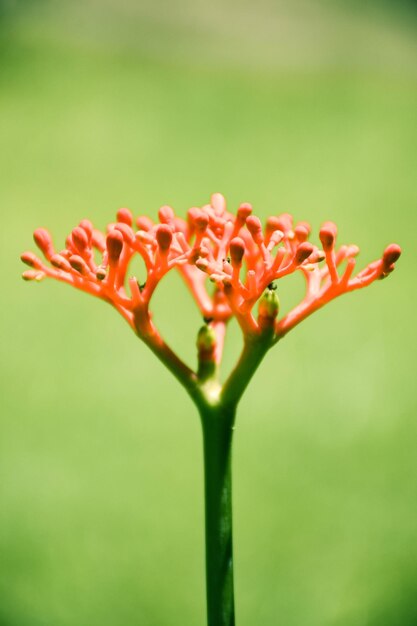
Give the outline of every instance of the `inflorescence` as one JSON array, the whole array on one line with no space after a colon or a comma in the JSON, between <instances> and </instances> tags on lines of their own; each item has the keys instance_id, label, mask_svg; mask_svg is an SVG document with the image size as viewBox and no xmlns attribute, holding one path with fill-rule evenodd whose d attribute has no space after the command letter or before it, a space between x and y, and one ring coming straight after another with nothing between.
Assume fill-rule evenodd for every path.
<instances>
[{"instance_id":1,"label":"inflorescence","mask_svg":"<svg viewBox=\"0 0 417 626\"><path fill-rule=\"evenodd\" d=\"M253 215L251 204L241 204L234 215L227 210L224 197L218 193L212 195L210 203L200 208L190 208L186 220L176 216L171 206L163 206L159 211L159 223L154 223L149 217L141 216L135 220L130 210L123 208L117 212L117 221L108 225L106 234L94 228L89 220L82 220L67 238L65 248L57 253L48 230L39 227L34 233L34 240L46 259L47 264L31 252L25 252L20 258L33 269L23 272L23 279L37 281L50 277L68 283L81 290L104 299L117 309L141 338L159 334L152 321L149 306L153 294L160 280L172 269L178 270L191 291L205 321L211 326L222 325L235 316L245 336L258 335L268 329L275 341L313 312L341 294L365 287L391 273L401 253L399 245L391 244L384 251L382 257L354 275L359 247L345 244L336 249L337 227L333 222L325 222L319 232L321 248L307 241L312 228L306 221L294 224L292 215L286 213L268 218L264 227L259 218ZM275 282L299 270L305 277L306 289L304 299L285 316L279 318L279 305ZM128 277L129 264L136 253L143 259L146 270L146 277ZM211 348L203 331L203 351ZM255 318L254 306L258 301L258 314ZM214 284L214 288L208 289L208 281Z\"/></svg>"}]
</instances>

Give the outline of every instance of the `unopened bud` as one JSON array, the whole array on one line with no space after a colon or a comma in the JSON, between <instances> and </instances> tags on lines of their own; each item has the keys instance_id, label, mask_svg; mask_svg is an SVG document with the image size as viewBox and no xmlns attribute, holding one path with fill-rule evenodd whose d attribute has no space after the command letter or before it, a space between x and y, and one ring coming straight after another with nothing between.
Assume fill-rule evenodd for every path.
<instances>
[{"instance_id":1,"label":"unopened bud","mask_svg":"<svg viewBox=\"0 0 417 626\"><path fill-rule=\"evenodd\" d=\"M42 266L41 260L37 258L35 254L29 251L22 253L21 258L22 262L31 267L35 269L40 269Z\"/></svg>"},{"instance_id":2,"label":"unopened bud","mask_svg":"<svg viewBox=\"0 0 417 626\"><path fill-rule=\"evenodd\" d=\"M89 270L88 266L87 265L84 260L83 258L78 255L72 255L69 260L69 263L72 268L81 274L84 275L88 274Z\"/></svg>"},{"instance_id":3,"label":"unopened bud","mask_svg":"<svg viewBox=\"0 0 417 626\"><path fill-rule=\"evenodd\" d=\"M237 211L237 216L241 221L245 222L247 218L251 215L252 211L252 205L248 203L241 203Z\"/></svg>"},{"instance_id":4,"label":"unopened bud","mask_svg":"<svg viewBox=\"0 0 417 626\"><path fill-rule=\"evenodd\" d=\"M325 222L321 228L319 233L319 237L323 247L324 251L326 252L332 249L334 245L337 234L337 226L332 222Z\"/></svg>"},{"instance_id":5,"label":"unopened bud","mask_svg":"<svg viewBox=\"0 0 417 626\"><path fill-rule=\"evenodd\" d=\"M71 271L71 266L69 262L66 258L59 254L57 254L52 256L50 261L53 266L65 271Z\"/></svg>"},{"instance_id":6,"label":"unopened bud","mask_svg":"<svg viewBox=\"0 0 417 626\"><path fill-rule=\"evenodd\" d=\"M129 245L132 245L135 239L135 235L133 230L130 225L124 222L120 222L116 224L115 229L122 233L123 238L125 242Z\"/></svg>"},{"instance_id":7,"label":"unopened bud","mask_svg":"<svg viewBox=\"0 0 417 626\"><path fill-rule=\"evenodd\" d=\"M278 222L277 222L279 230L283 231L286 235L289 231L292 231L293 223L293 219L291 214L287 213L283 213L278 216Z\"/></svg>"},{"instance_id":8,"label":"unopened bud","mask_svg":"<svg viewBox=\"0 0 417 626\"><path fill-rule=\"evenodd\" d=\"M106 241L106 245L108 253L109 261L114 263L118 261L123 247L123 236L120 231L116 230L112 230L107 236Z\"/></svg>"},{"instance_id":9,"label":"unopened bud","mask_svg":"<svg viewBox=\"0 0 417 626\"><path fill-rule=\"evenodd\" d=\"M382 259L383 263L382 264L382 269L383 273L389 273L393 271L395 262L398 260L401 255L401 248L396 244L390 244L384 251Z\"/></svg>"},{"instance_id":10,"label":"unopened bud","mask_svg":"<svg viewBox=\"0 0 417 626\"><path fill-rule=\"evenodd\" d=\"M45 228L39 228L34 231L33 237L35 242L38 247L43 253L48 260L54 254L54 250L51 237L49 233Z\"/></svg>"},{"instance_id":11,"label":"unopened bud","mask_svg":"<svg viewBox=\"0 0 417 626\"><path fill-rule=\"evenodd\" d=\"M86 231L81 227L75 227L72 232L72 240L74 245L80 253L84 252L88 246L88 237Z\"/></svg>"},{"instance_id":12,"label":"unopened bud","mask_svg":"<svg viewBox=\"0 0 417 626\"><path fill-rule=\"evenodd\" d=\"M273 324L273 323L279 312L279 300L275 290L267 289L262 296L259 301L258 306L258 320L262 328L263 327Z\"/></svg>"},{"instance_id":13,"label":"unopened bud","mask_svg":"<svg viewBox=\"0 0 417 626\"><path fill-rule=\"evenodd\" d=\"M233 267L241 265L245 252L245 243L240 237L236 237L231 240L229 249L230 251L231 263Z\"/></svg>"},{"instance_id":14,"label":"unopened bud","mask_svg":"<svg viewBox=\"0 0 417 626\"><path fill-rule=\"evenodd\" d=\"M205 323L199 330L198 332L196 345L200 354L203 353L208 353L214 350L216 343L216 336L215 332L211 326Z\"/></svg>"},{"instance_id":15,"label":"unopened bud","mask_svg":"<svg viewBox=\"0 0 417 626\"><path fill-rule=\"evenodd\" d=\"M133 216L131 212L128 208L120 208L117 212L116 217L117 215L117 221L125 224L129 226L133 226Z\"/></svg>"},{"instance_id":16,"label":"unopened bud","mask_svg":"<svg viewBox=\"0 0 417 626\"><path fill-rule=\"evenodd\" d=\"M166 205L160 208L158 212L158 215L161 223L166 224L170 224L174 219L175 214L173 210L170 206Z\"/></svg>"},{"instance_id":17,"label":"unopened bud","mask_svg":"<svg viewBox=\"0 0 417 626\"><path fill-rule=\"evenodd\" d=\"M139 230L148 231L152 229L153 227L153 222L149 217L145 216L139 216L136 221L137 226Z\"/></svg>"},{"instance_id":18,"label":"unopened bud","mask_svg":"<svg viewBox=\"0 0 417 626\"><path fill-rule=\"evenodd\" d=\"M256 244L262 243L263 241L262 225L258 217L252 215L247 218L246 223L248 229L252 236Z\"/></svg>"},{"instance_id":19,"label":"unopened bud","mask_svg":"<svg viewBox=\"0 0 417 626\"><path fill-rule=\"evenodd\" d=\"M101 281L105 279L106 277L106 269L105 267L101 265L102 266L98 266L96 273L96 276L97 280Z\"/></svg>"},{"instance_id":20,"label":"unopened bud","mask_svg":"<svg viewBox=\"0 0 417 626\"><path fill-rule=\"evenodd\" d=\"M223 215L226 209L226 203L225 199L223 195L219 193L215 193L211 195L211 200L210 198L211 205L214 209L216 215Z\"/></svg>"},{"instance_id":21,"label":"unopened bud","mask_svg":"<svg viewBox=\"0 0 417 626\"><path fill-rule=\"evenodd\" d=\"M35 281L39 282L45 277L45 273L41 271L32 270L28 270L24 272L23 271L22 276L23 280L27 281L31 281L35 280Z\"/></svg>"},{"instance_id":22,"label":"unopened bud","mask_svg":"<svg viewBox=\"0 0 417 626\"><path fill-rule=\"evenodd\" d=\"M91 221L87 219L84 219L80 222L79 227L80 227L84 230L86 234L88 239L88 243L90 244L92 238L93 230L93 225Z\"/></svg>"},{"instance_id":23,"label":"unopened bud","mask_svg":"<svg viewBox=\"0 0 417 626\"><path fill-rule=\"evenodd\" d=\"M300 242L304 242L307 240L310 233L310 228L308 223L304 222L298 224L297 225L294 230L295 235L298 241Z\"/></svg>"},{"instance_id":24,"label":"unopened bud","mask_svg":"<svg viewBox=\"0 0 417 626\"><path fill-rule=\"evenodd\" d=\"M172 232L170 227L166 224L161 224L157 227L156 234L156 239L159 247L161 251L167 251L170 247L172 240Z\"/></svg>"},{"instance_id":25,"label":"unopened bud","mask_svg":"<svg viewBox=\"0 0 417 626\"><path fill-rule=\"evenodd\" d=\"M305 261L312 253L314 249L314 247L311 243L307 242L302 242L297 248L294 259L296 265L299 265Z\"/></svg>"},{"instance_id":26,"label":"unopened bud","mask_svg":"<svg viewBox=\"0 0 417 626\"><path fill-rule=\"evenodd\" d=\"M280 230L280 222L279 218L275 216L272 216L267 219L265 231L268 236L271 236L274 231Z\"/></svg>"}]
</instances>

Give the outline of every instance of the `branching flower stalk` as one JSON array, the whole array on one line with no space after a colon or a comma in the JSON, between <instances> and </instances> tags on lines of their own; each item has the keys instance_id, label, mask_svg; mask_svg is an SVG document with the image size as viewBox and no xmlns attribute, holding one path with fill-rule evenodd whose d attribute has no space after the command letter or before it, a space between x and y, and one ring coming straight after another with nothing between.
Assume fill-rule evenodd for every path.
<instances>
[{"instance_id":1,"label":"branching flower stalk","mask_svg":"<svg viewBox=\"0 0 417 626\"><path fill-rule=\"evenodd\" d=\"M336 247L337 229L335 223L327 222L319 230L320 247L309 242L310 226L306 221L294 224L291 214L270 217L263 226L249 204L241 204L234 215L227 211L224 197L217 193L212 195L210 204L189 209L186 221L176 215L170 206L160 208L158 224L144 215L135 219L127 208L117 211L116 221L108 225L106 235L94 228L90 220L82 220L66 239L65 248L57 252L47 230L40 228L35 231L34 240L47 262L26 251L21 258L31 269L22 273L25 280L39 281L49 276L108 302L122 315L135 333L152 351L184 387L194 402L200 414L203 434L205 475L207 618L208 626L231 626L235 624L233 590L231 461L232 439L237 405L253 375L268 350L310 314L342 294L361 289L390 274L402 251L397 244L391 244L384 251L382 257L355 274L358 247L352 244ZM178 271L189 288L204 320L197 336L197 367L195 371L183 362L166 343L152 320L150 305L155 289L170 270ZM219 375L227 323L232 317L236 318L243 334L243 348L236 365L223 383ZM276 282L297 271L304 275L306 288L303 300L285 316L280 317ZM144 260L146 276L129 276L130 261L137 254Z\"/></svg>"}]
</instances>

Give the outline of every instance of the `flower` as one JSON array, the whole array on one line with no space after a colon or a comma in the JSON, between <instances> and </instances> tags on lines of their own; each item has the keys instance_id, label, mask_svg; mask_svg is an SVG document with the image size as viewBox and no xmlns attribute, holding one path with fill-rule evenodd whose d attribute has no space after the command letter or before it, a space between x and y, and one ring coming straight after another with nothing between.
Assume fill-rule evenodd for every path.
<instances>
[{"instance_id":1,"label":"flower","mask_svg":"<svg viewBox=\"0 0 417 626\"><path fill-rule=\"evenodd\" d=\"M23 279L39 281L46 277L55 278L111 303L142 338L157 333L151 319L149 305L155 289L163 277L172 269L179 271L189 288L205 320L214 325L227 322L234 315L246 336L272 330L275 340L280 338L307 316L341 294L365 287L391 273L401 253L399 245L391 244L384 251L382 257L354 275L358 247L352 244L336 247L337 227L333 222L325 222L319 232L321 248L307 241L312 228L306 221L294 224L292 215L286 213L268 218L264 227L258 217L253 215L251 204L241 204L234 215L227 210L224 196L214 193L209 204L189 209L186 220L176 216L171 206L163 206L159 211L159 224L144 215L135 220L129 208L118 209L115 222L108 225L106 235L95 228L89 220L84 220L68 235L64 250L56 252L49 232L41 227L34 232L34 241L45 257L46 263L31 252L25 252L21 258L31 269L23 273ZM306 288L304 299L285 316L278 318L278 299L273 289L277 280L298 271L305 276ZM146 277L128 276L130 261L135 254L142 256L146 269ZM259 316L255 318L253 308L259 300ZM207 287L209 282L214 284L213 294Z\"/></svg>"}]
</instances>

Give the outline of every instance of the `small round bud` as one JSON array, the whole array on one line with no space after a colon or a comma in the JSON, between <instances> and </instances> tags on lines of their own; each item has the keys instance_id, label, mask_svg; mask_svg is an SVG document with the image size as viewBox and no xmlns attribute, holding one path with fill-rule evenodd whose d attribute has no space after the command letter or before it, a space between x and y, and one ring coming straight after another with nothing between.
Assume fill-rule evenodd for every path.
<instances>
[{"instance_id":1,"label":"small round bud","mask_svg":"<svg viewBox=\"0 0 417 626\"><path fill-rule=\"evenodd\" d=\"M258 217L251 215L246 220L246 225L254 240L258 244L263 242L262 225Z\"/></svg>"},{"instance_id":2,"label":"small round bud","mask_svg":"<svg viewBox=\"0 0 417 626\"><path fill-rule=\"evenodd\" d=\"M145 216L139 216L136 221L137 226L139 230L148 231L152 229L153 227L153 222L149 217Z\"/></svg>"},{"instance_id":3,"label":"small round bud","mask_svg":"<svg viewBox=\"0 0 417 626\"><path fill-rule=\"evenodd\" d=\"M86 231L81 227L75 227L72 232L72 240L74 245L79 252L83 253L88 246L88 237Z\"/></svg>"},{"instance_id":4,"label":"small round bud","mask_svg":"<svg viewBox=\"0 0 417 626\"><path fill-rule=\"evenodd\" d=\"M42 265L40 260L36 255L29 251L22 253L21 258L22 262L31 267L36 269L40 269Z\"/></svg>"},{"instance_id":5,"label":"small round bud","mask_svg":"<svg viewBox=\"0 0 417 626\"><path fill-rule=\"evenodd\" d=\"M400 258L401 254L401 248L396 244L390 244L384 251L382 259L382 269L383 273L389 273L393 271L395 262Z\"/></svg>"},{"instance_id":6,"label":"small round bud","mask_svg":"<svg viewBox=\"0 0 417 626\"><path fill-rule=\"evenodd\" d=\"M49 233L45 228L39 228L34 231L33 237L35 242L38 247L43 253L48 260L54 254L54 250L51 237Z\"/></svg>"},{"instance_id":7,"label":"small round bud","mask_svg":"<svg viewBox=\"0 0 417 626\"><path fill-rule=\"evenodd\" d=\"M87 236L88 242L89 245L90 243L92 238L93 230L94 230L93 225L91 221L87 219L84 219L80 222L79 227L80 227L84 230Z\"/></svg>"},{"instance_id":8,"label":"small round bud","mask_svg":"<svg viewBox=\"0 0 417 626\"><path fill-rule=\"evenodd\" d=\"M117 230L112 230L107 236L106 241L106 245L108 253L109 262L117 262L119 258L122 251L123 245L123 236L121 232Z\"/></svg>"},{"instance_id":9,"label":"small round bud","mask_svg":"<svg viewBox=\"0 0 417 626\"><path fill-rule=\"evenodd\" d=\"M297 224L297 225L294 230L295 235L298 241L302 243L306 241L307 240L310 233L310 229L308 224L305 222L304 222Z\"/></svg>"},{"instance_id":10,"label":"small round bud","mask_svg":"<svg viewBox=\"0 0 417 626\"><path fill-rule=\"evenodd\" d=\"M31 281L35 280L35 281L39 282L45 277L45 273L41 271L32 270L28 270L24 272L23 271L22 276L23 280L27 281Z\"/></svg>"},{"instance_id":11,"label":"small round bud","mask_svg":"<svg viewBox=\"0 0 417 626\"><path fill-rule=\"evenodd\" d=\"M248 203L241 203L237 211L237 215L238 219L244 222L251 215L252 211L252 205Z\"/></svg>"},{"instance_id":12,"label":"small round bud","mask_svg":"<svg viewBox=\"0 0 417 626\"><path fill-rule=\"evenodd\" d=\"M156 239L159 247L161 251L167 251L170 247L172 240L172 232L170 227L166 224L161 224L157 227L156 234Z\"/></svg>"},{"instance_id":13,"label":"small round bud","mask_svg":"<svg viewBox=\"0 0 417 626\"><path fill-rule=\"evenodd\" d=\"M337 226L332 222L325 222L321 228L319 233L319 237L323 247L324 251L326 252L332 249L334 245L337 234Z\"/></svg>"},{"instance_id":14,"label":"small round bud","mask_svg":"<svg viewBox=\"0 0 417 626\"><path fill-rule=\"evenodd\" d=\"M245 253L245 243L240 237L236 237L231 240L229 249L230 251L231 262L232 266L240 266Z\"/></svg>"},{"instance_id":15,"label":"small round bud","mask_svg":"<svg viewBox=\"0 0 417 626\"><path fill-rule=\"evenodd\" d=\"M131 212L128 208L120 208L117 212L116 217L117 215L117 221L125 224L129 226L133 226L133 216Z\"/></svg>"},{"instance_id":16,"label":"small round bud","mask_svg":"<svg viewBox=\"0 0 417 626\"><path fill-rule=\"evenodd\" d=\"M275 216L272 216L267 219L265 231L268 236L271 236L272 233L277 230L280 230L280 222L279 218Z\"/></svg>"},{"instance_id":17,"label":"small round bud","mask_svg":"<svg viewBox=\"0 0 417 626\"><path fill-rule=\"evenodd\" d=\"M305 261L312 253L314 249L314 247L311 243L307 242L302 242L297 248L294 258L296 265L299 265Z\"/></svg>"},{"instance_id":18,"label":"small round bud","mask_svg":"<svg viewBox=\"0 0 417 626\"><path fill-rule=\"evenodd\" d=\"M158 215L161 223L166 224L170 224L174 219L175 215L173 210L170 206L166 205L160 208L158 212Z\"/></svg>"}]
</instances>

